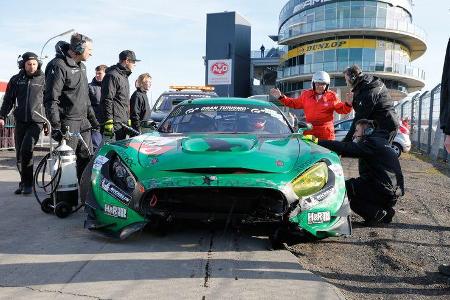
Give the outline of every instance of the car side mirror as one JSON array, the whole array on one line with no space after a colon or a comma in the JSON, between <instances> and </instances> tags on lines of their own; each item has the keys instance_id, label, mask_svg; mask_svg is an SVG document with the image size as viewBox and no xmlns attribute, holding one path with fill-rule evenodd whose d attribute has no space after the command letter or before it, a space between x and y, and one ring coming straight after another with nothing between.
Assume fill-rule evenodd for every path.
<instances>
[{"instance_id":1,"label":"car side mirror","mask_svg":"<svg viewBox=\"0 0 450 300\"><path fill-rule=\"evenodd\" d=\"M297 133L303 134L303 132L307 130L311 130L313 127L314 126L310 123L309 123L302 121L298 121L298 128Z\"/></svg>"},{"instance_id":2,"label":"car side mirror","mask_svg":"<svg viewBox=\"0 0 450 300\"><path fill-rule=\"evenodd\" d=\"M141 127L146 128L152 130L157 130L158 126L158 125L155 121L151 120L147 120L145 121L141 121Z\"/></svg>"}]
</instances>

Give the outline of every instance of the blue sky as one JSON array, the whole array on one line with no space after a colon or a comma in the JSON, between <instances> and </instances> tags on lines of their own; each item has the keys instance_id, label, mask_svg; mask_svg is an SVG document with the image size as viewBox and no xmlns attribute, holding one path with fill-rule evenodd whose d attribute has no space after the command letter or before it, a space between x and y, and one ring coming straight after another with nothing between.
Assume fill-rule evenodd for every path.
<instances>
[{"instance_id":1,"label":"blue sky","mask_svg":"<svg viewBox=\"0 0 450 300\"><path fill-rule=\"evenodd\" d=\"M138 58L142 59L131 76L130 83L141 73L148 72L154 77L150 96L154 100L172 84L202 85L204 81L204 67L202 57L205 53L206 14L225 11L236 11L252 24L252 50L258 50L262 43L268 49L275 45L266 35L277 33L278 15L286 0L271 1L257 0L190 0L140 1L136 0L120 1L116 0L40 1L18 1L0 0L2 11L0 19L0 28L2 36L0 43L0 79L7 80L17 72L16 60L18 55L26 51L33 51L39 54L46 40L55 35L72 28L94 39L94 54L87 63L89 80L93 78L95 65L104 64L111 65L117 62L119 52L125 49L134 50ZM427 32L428 52L412 64L425 70L427 78L427 88L431 88L440 82L446 46L450 35L450 0L415 0L413 21ZM60 39L55 39L47 45L43 53L49 56L45 63L54 56L54 44ZM59 38L67 41L69 36Z\"/></svg>"}]
</instances>

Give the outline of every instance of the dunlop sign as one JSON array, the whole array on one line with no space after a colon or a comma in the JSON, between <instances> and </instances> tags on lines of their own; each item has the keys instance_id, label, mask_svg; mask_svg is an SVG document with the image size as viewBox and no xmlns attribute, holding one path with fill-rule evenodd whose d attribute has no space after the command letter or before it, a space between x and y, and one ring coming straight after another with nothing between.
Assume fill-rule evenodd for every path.
<instances>
[{"instance_id":1,"label":"dunlop sign","mask_svg":"<svg viewBox=\"0 0 450 300\"><path fill-rule=\"evenodd\" d=\"M334 40L330 41L327 41L310 44L301 46L290 51L285 55L282 58L282 60L286 60L292 57L303 55L306 53L311 52L321 51L334 49L341 48L345 48L346 43L347 45L347 40Z\"/></svg>"}]
</instances>

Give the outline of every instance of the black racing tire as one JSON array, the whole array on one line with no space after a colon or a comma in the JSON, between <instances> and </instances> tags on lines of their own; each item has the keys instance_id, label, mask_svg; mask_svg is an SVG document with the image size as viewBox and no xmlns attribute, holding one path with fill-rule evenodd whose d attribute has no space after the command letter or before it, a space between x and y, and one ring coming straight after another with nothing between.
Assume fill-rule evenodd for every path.
<instances>
[{"instance_id":1,"label":"black racing tire","mask_svg":"<svg viewBox=\"0 0 450 300\"><path fill-rule=\"evenodd\" d=\"M391 147L396 153L398 158L399 156L400 158L400 156L402 152L403 148L399 143L395 142L393 142L391 146Z\"/></svg>"},{"instance_id":2,"label":"black racing tire","mask_svg":"<svg viewBox=\"0 0 450 300\"><path fill-rule=\"evenodd\" d=\"M65 218L71 214L72 210L72 209L68 203L64 202L60 202L56 204L55 209L55 215L60 218Z\"/></svg>"},{"instance_id":3,"label":"black racing tire","mask_svg":"<svg viewBox=\"0 0 450 300\"><path fill-rule=\"evenodd\" d=\"M41 206L41 210L45 213L49 214L54 212L53 201L51 198L46 198L42 201Z\"/></svg>"}]
</instances>

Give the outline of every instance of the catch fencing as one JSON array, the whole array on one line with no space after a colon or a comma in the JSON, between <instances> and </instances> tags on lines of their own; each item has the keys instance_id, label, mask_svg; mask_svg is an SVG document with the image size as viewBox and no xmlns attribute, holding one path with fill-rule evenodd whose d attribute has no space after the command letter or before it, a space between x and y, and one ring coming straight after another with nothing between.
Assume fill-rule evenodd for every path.
<instances>
[{"instance_id":1,"label":"catch fencing","mask_svg":"<svg viewBox=\"0 0 450 300\"><path fill-rule=\"evenodd\" d=\"M445 136L440 128L439 118L440 110L440 95L441 85L439 84L430 91L427 91L413 95L396 106L397 113L398 113L402 120L408 117L411 127L411 140L413 147L423 154L431 156L435 160L448 160L449 156L443 145Z\"/></svg>"}]
</instances>

